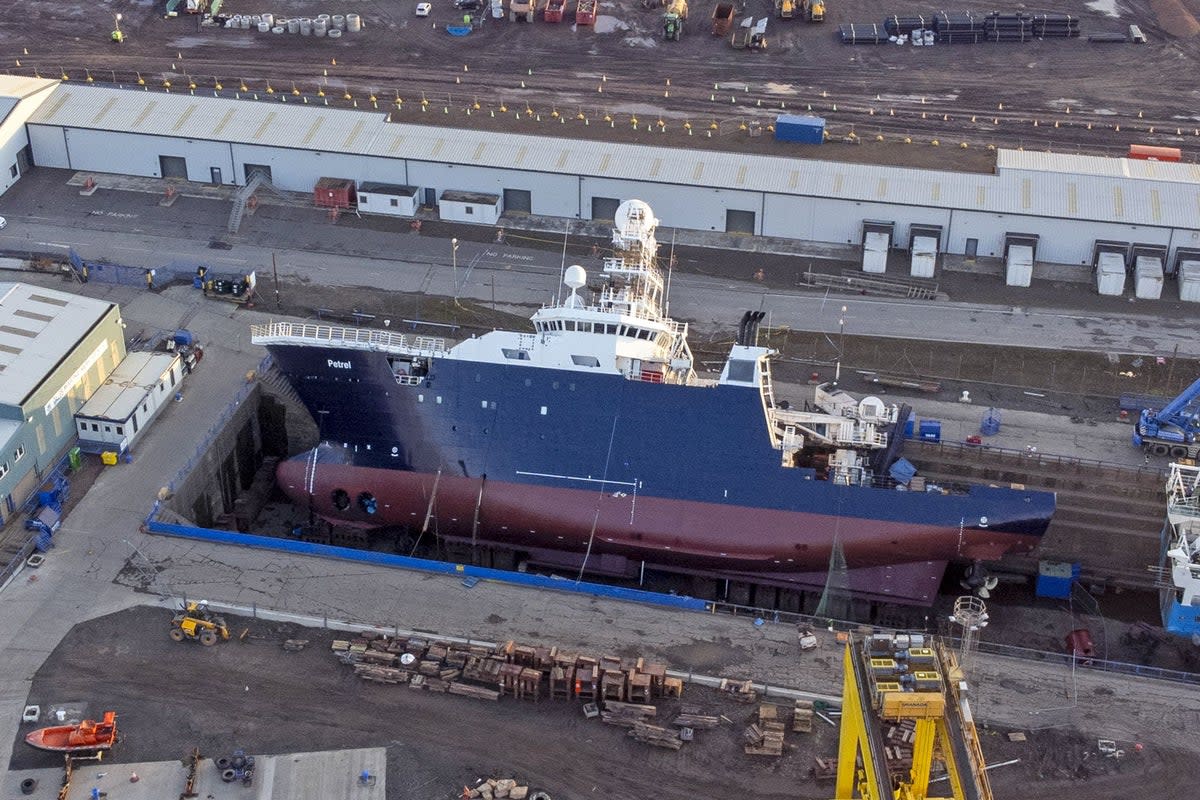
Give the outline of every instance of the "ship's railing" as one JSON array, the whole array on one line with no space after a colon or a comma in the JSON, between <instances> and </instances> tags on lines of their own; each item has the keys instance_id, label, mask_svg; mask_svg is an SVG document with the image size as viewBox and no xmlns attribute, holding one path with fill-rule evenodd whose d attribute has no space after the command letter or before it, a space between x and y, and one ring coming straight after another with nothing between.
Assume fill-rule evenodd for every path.
<instances>
[{"instance_id":1,"label":"ship's railing","mask_svg":"<svg viewBox=\"0 0 1200 800\"><path fill-rule=\"evenodd\" d=\"M385 350L409 354L416 353L437 353L446 351L446 341L440 337L413 336L385 331L351 327L325 325L312 323L272 322L251 326L252 341L257 344L267 344L275 342L329 344L360 349Z\"/></svg>"}]
</instances>

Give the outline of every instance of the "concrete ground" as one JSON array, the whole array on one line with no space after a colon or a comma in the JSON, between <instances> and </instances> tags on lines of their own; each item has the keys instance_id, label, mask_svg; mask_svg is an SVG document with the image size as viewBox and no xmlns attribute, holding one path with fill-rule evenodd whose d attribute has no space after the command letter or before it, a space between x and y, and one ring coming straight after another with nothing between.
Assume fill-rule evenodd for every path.
<instances>
[{"instance_id":1,"label":"concrete ground","mask_svg":"<svg viewBox=\"0 0 1200 800\"><path fill-rule=\"evenodd\" d=\"M543 593L487 582L468 590L451 578L146 536L138 528L158 488L188 460L200 432L207 429L263 355L249 343L248 325L269 315L210 301L184 287L159 293L92 283L80 290L121 302L130 331L190 327L206 345L206 357L185 388L185 400L168 408L135 454L135 463L106 470L66 521L43 568L19 574L0 599L0 734L15 733L36 672L76 623L131 607L156 594L199 596L241 604L468 636L532 640L603 651L635 646L663 655L673 666L834 692L840 683L837 654L829 648L813 658L797 656L793 628L781 625L754 626L749 619L673 612L592 598ZM1066 726L1168 752L1200 752L1200 689L986 655L975 660L979 719L1019 728ZM184 238L202 236L201 215L138 221L136 231L95 224L93 215L59 216L64 198L23 196L24 208L9 193L0 207L10 220L0 243L82 241L125 260L149 262L174 254L205 255L205 249ZM331 234L345 238L348 256L277 249L281 260L308 279L447 293L453 287L442 257L415 268L388 261L366 261L354 250L372 245L365 233L339 228L310 235L328 249ZM1044 321L1050 328L1025 332L1021 340L1072 342L1070 331L1102 324L1121 346L1137 346L1132 337L1148 336L1200 348L1186 324L1144 317L1132 323L1108 312L1027 311L1019 316ZM494 259L493 271L514 276L504 302L519 303L546 297L553 289L558 264L548 265L538 251L515 250L512 259ZM872 302L861 323L917 332L928 330L927 307ZM1014 313L976 305L950 309L980 338L1013 336L1020 326L1002 327L992 321ZM718 286L758 296L763 292L722 279L678 282L693 310L712 308ZM269 265L271 249L239 244L235 254ZM134 562L135 549L153 565L152 581L141 580ZM1146 782L1175 797L1179 789L1161 774ZM1012 419L1013 432L1038 430L1042 421ZM412 258L436 244L413 236ZM1094 783L1090 797L1122 796ZM474 295L488 290L470 277L464 283ZM55 277L21 275L33 281L64 285ZM108 210L138 200L105 198ZM1073 446L1074 434L1067 427L1062 446ZM1099 346L1089 333L1082 343ZM902 319L890 324L884 311ZM482 246L467 255L490 252ZM730 307L746 305L741 296Z\"/></svg>"},{"instance_id":2,"label":"concrete ground","mask_svg":"<svg viewBox=\"0 0 1200 800\"><path fill-rule=\"evenodd\" d=\"M224 783L213 758L201 758L194 787L195 796L209 800L292 800L303 796L331 800L383 800L386 796L385 748L369 748L338 751L292 753L273 756L256 755L254 780L249 788L240 782ZM73 769L70 790L64 799L59 794L63 773L62 767L8 771L0 778L0 790L7 796L18 796L20 783L30 777L39 782L33 793L26 796L34 800L91 800L94 790L114 800L161 800L184 792L189 767L182 756L178 761L126 762L117 763L81 761ZM365 770L375 780L359 781Z\"/></svg>"}]
</instances>

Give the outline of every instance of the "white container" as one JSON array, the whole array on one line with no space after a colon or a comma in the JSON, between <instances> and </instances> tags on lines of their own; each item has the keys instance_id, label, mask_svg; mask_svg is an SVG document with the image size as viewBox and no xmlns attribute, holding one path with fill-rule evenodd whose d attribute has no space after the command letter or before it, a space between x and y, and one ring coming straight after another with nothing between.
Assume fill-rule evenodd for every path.
<instances>
[{"instance_id":1,"label":"white container","mask_svg":"<svg viewBox=\"0 0 1200 800\"><path fill-rule=\"evenodd\" d=\"M910 271L911 277L926 278L933 278L935 274L937 255L937 238L925 236L915 236L913 240Z\"/></svg>"},{"instance_id":2,"label":"white container","mask_svg":"<svg viewBox=\"0 0 1200 800\"><path fill-rule=\"evenodd\" d=\"M309 18L301 18L299 22L300 28L300 34L303 36L311 36L313 31L313 20Z\"/></svg>"},{"instance_id":3,"label":"white container","mask_svg":"<svg viewBox=\"0 0 1200 800\"><path fill-rule=\"evenodd\" d=\"M1123 257L1117 253L1101 253L1096 269L1096 284L1098 293L1107 296L1119 296L1123 294L1125 286L1126 270Z\"/></svg>"},{"instance_id":4,"label":"white container","mask_svg":"<svg viewBox=\"0 0 1200 800\"><path fill-rule=\"evenodd\" d=\"M333 15L331 19L331 24L333 29L344 30L346 26L346 20L345 15Z\"/></svg>"},{"instance_id":5,"label":"white container","mask_svg":"<svg viewBox=\"0 0 1200 800\"><path fill-rule=\"evenodd\" d=\"M1200 261L1188 260L1180 263L1178 276L1180 300L1191 302L1200 302Z\"/></svg>"},{"instance_id":6,"label":"white container","mask_svg":"<svg viewBox=\"0 0 1200 800\"><path fill-rule=\"evenodd\" d=\"M267 23L270 27L274 27L275 23L274 15L270 13L262 15L261 21Z\"/></svg>"},{"instance_id":7,"label":"white container","mask_svg":"<svg viewBox=\"0 0 1200 800\"><path fill-rule=\"evenodd\" d=\"M362 28L362 21L360 15L356 14L348 14L346 17L347 32L359 32Z\"/></svg>"},{"instance_id":8,"label":"white container","mask_svg":"<svg viewBox=\"0 0 1200 800\"><path fill-rule=\"evenodd\" d=\"M1033 248L1028 245L1009 245L1006 263L1006 285L1016 287L1029 287L1031 283L1034 257Z\"/></svg>"},{"instance_id":9,"label":"white container","mask_svg":"<svg viewBox=\"0 0 1200 800\"><path fill-rule=\"evenodd\" d=\"M322 13L317 16L316 19L325 21L327 26L331 18L331 15L327 13Z\"/></svg>"},{"instance_id":10,"label":"white container","mask_svg":"<svg viewBox=\"0 0 1200 800\"><path fill-rule=\"evenodd\" d=\"M1135 271L1135 296L1140 299L1160 299L1162 292L1164 277L1164 272L1161 259L1153 256L1137 256Z\"/></svg>"},{"instance_id":11,"label":"white container","mask_svg":"<svg viewBox=\"0 0 1200 800\"><path fill-rule=\"evenodd\" d=\"M268 33L271 29L271 25L266 22L259 22L257 26L258 31L262 33Z\"/></svg>"},{"instance_id":12,"label":"white container","mask_svg":"<svg viewBox=\"0 0 1200 800\"><path fill-rule=\"evenodd\" d=\"M886 272L888 250L890 239L887 233L871 231L866 234L863 247L863 260L862 264L863 272L881 274Z\"/></svg>"},{"instance_id":13,"label":"white container","mask_svg":"<svg viewBox=\"0 0 1200 800\"><path fill-rule=\"evenodd\" d=\"M313 21L313 35L317 37L324 37L328 30L328 22L325 20L319 18Z\"/></svg>"},{"instance_id":14,"label":"white container","mask_svg":"<svg viewBox=\"0 0 1200 800\"><path fill-rule=\"evenodd\" d=\"M300 32L300 19L287 19L287 29L289 34L296 34Z\"/></svg>"},{"instance_id":15,"label":"white container","mask_svg":"<svg viewBox=\"0 0 1200 800\"><path fill-rule=\"evenodd\" d=\"M338 39L343 35L343 31L339 29L335 28L331 28L328 32L327 37L333 39Z\"/></svg>"},{"instance_id":16,"label":"white container","mask_svg":"<svg viewBox=\"0 0 1200 800\"><path fill-rule=\"evenodd\" d=\"M286 27L277 25L271 29L271 33L277 35L286 33Z\"/></svg>"}]
</instances>

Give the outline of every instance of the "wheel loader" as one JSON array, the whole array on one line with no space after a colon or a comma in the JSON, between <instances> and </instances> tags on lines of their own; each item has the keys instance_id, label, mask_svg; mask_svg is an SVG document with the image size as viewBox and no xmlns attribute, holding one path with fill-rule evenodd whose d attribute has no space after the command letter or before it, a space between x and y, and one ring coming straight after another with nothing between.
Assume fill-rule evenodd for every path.
<instances>
[{"instance_id":1,"label":"wheel loader","mask_svg":"<svg viewBox=\"0 0 1200 800\"><path fill-rule=\"evenodd\" d=\"M205 646L212 646L221 641L228 640L230 636L228 628L223 617L212 614L205 603L201 602L188 602L180 611L176 612L172 620L169 635L172 640L177 641L191 640L198 641Z\"/></svg>"}]
</instances>

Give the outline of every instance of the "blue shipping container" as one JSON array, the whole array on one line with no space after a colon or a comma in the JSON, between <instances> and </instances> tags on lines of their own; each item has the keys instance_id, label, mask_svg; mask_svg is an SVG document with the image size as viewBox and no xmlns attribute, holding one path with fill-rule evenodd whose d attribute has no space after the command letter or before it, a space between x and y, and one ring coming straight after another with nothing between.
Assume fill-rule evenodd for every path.
<instances>
[{"instance_id":1,"label":"blue shipping container","mask_svg":"<svg viewBox=\"0 0 1200 800\"><path fill-rule=\"evenodd\" d=\"M918 427L918 438L924 441L940 442L941 438L941 422L938 420L921 420Z\"/></svg>"},{"instance_id":2,"label":"blue shipping container","mask_svg":"<svg viewBox=\"0 0 1200 800\"><path fill-rule=\"evenodd\" d=\"M776 117L775 130L775 137L777 141L783 141L814 144L820 144L824 142L825 119L820 117L791 115L780 115Z\"/></svg>"},{"instance_id":3,"label":"blue shipping container","mask_svg":"<svg viewBox=\"0 0 1200 800\"><path fill-rule=\"evenodd\" d=\"M1063 599L1070 597L1072 584L1080 577L1080 563L1040 561L1035 593L1037 597L1045 597Z\"/></svg>"}]
</instances>

